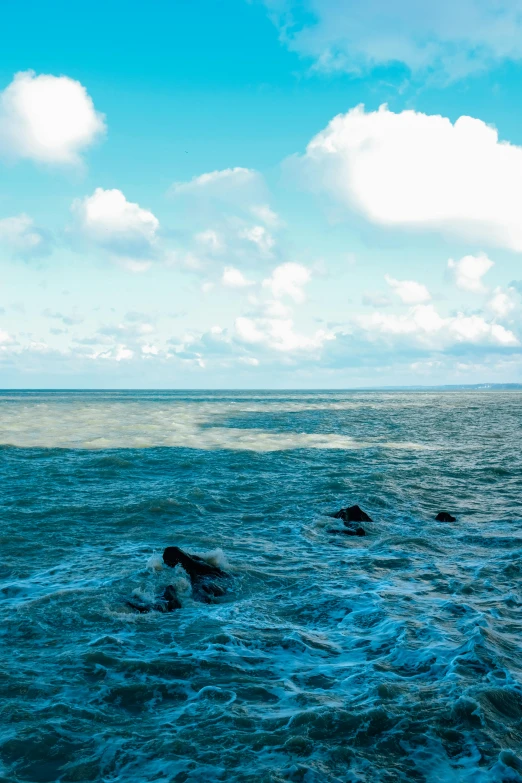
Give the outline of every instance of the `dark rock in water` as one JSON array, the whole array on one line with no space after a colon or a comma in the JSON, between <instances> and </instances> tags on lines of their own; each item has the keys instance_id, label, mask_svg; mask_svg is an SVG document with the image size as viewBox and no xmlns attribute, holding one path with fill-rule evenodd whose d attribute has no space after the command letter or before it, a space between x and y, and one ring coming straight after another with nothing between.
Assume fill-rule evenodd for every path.
<instances>
[{"instance_id":1,"label":"dark rock in water","mask_svg":"<svg viewBox=\"0 0 522 783\"><path fill-rule=\"evenodd\" d=\"M438 513L436 517L435 516L436 521L445 522L455 522L457 518L445 511L442 511Z\"/></svg>"},{"instance_id":2,"label":"dark rock in water","mask_svg":"<svg viewBox=\"0 0 522 783\"><path fill-rule=\"evenodd\" d=\"M163 554L163 559L167 566L174 567L179 563L189 576L193 590L193 594L195 598L209 604L212 598L224 596L226 591L219 579L225 579L230 578L228 574L217 566L212 565L196 555L189 555L177 547L167 547Z\"/></svg>"},{"instance_id":3,"label":"dark rock in water","mask_svg":"<svg viewBox=\"0 0 522 783\"><path fill-rule=\"evenodd\" d=\"M332 518L341 519L346 523L357 522L372 522L371 518L357 505L342 509L334 514Z\"/></svg>"},{"instance_id":4,"label":"dark rock in water","mask_svg":"<svg viewBox=\"0 0 522 783\"><path fill-rule=\"evenodd\" d=\"M169 612L181 608L181 603L177 594L176 588L172 585L168 585L165 589L163 595L163 600L166 605L166 611Z\"/></svg>"},{"instance_id":5,"label":"dark rock in water","mask_svg":"<svg viewBox=\"0 0 522 783\"><path fill-rule=\"evenodd\" d=\"M356 528L351 528L345 527L344 529L340 529L330 528L327 532L331 534L354 536L366 536L366 532L360 525Z\"/></svg>"},{"instance_id":6,"label":"dark rock in water","mask_svg":"<svg viewBox=\"0 0 522 783\"><path fill-rule=\"evenodd\" d=\"M208 595L211 595L215 597L219 597L224 596L226 592L223 586L213 581L205 579L200 581L199 588L200 590Z\"/></svg>"},{"instance_id":7,"label":"dark rock in water","mask_svg":"<svg viewBox=\"0 0 522 783\"><path fill-rule=\"evenodd\" d=\"M153 606L148 604L143 603L137 600L126 600L125 602L127 606L141 613L147 613L153 610Z\"/></svg>"},{"instance_id":8,"label":"dark rock in water","mask_svg":"<svg viewBox=\"0 0 522 783\"><path fill-rule=\"evenodd\" d=\"M137 598L131 600L127 600L126 603L129 607L141 613L147 613L153 611L157 611L162 613L171 612L178 609L182 606L177 594L176 588L172 585L168 585L165 589L160 599L152 604L146 603Z\"/></svg>"},{"instance_id":9,"label":"dark rock in water","mask_svg":"<svg viewBox=\"0 0 522 783\"><path fill-rule=\"evenodd\" d=\"M163 556L163 560L167 566L174 567L180 564L190 577L191 579L209 576L218 578L227 577L227 573L218 567L210 564L198 556L193 555L189 555L177 547L167 547L164 551Z\"/></svg>"},{"instance_id":10,"label":"dark rock in water","mask_svg":"<svg viewBox=\"0 0 522 783\"><path fill-rule=\"evenodd\" d=\"M224 587L216 582L206 578L201 578L192 583L193 591L193 597L197 600L201 601L204 603L212 603L212 599L221 597L225 595L226 591Z\"/></svg>"}]
</instances>

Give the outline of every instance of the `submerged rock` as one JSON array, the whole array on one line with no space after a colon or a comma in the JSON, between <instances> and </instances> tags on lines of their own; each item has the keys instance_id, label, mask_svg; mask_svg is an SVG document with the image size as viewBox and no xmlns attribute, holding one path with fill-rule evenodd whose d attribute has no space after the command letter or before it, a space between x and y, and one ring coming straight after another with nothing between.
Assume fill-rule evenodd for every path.
<instances>
[{"instance_id":1,"label":"submerged rock","mask_svg":"<svg viewBox=\"0 0 522 783\"><path fill-rule=\"evenodd\" d=\"M362 536L366 536L366 531L360 526L356 527L358 528L352 529L345 529L343 532L348 535Z\"/></svg>"},{"instance_id":2,"label":"submerged rock","mask_svg":"<svg viewBox=\"0 0 522 783\"><path fill-rule=\"evenodd\" d=\"M226 592L225 588L218 583L208 578L203 577L203 578L198 579L192 583L193 593L194 598L205 603L211 603L211 598L218 598L224 596Z\"/></svg>"},{"instance_id":3,"label":"submerged rock","mask_svg":"<svg viewBox=\"0 0 522 783\"><path fill-rule=\"evenodd\" d=\"M176 589L173 585L168 585L165 589L162 595L158 600L151 604L141 600L136 597L131 600L127 600L126 603L129 607L141 613L147 613L152 611L156 611L164 613L173 611L182 607Z\"/></svg>"},{"instance_id":4,"label":"submerged rock","mask_svg":"<svg viewBox=\"0 0 522 783\"><path fill-rule=\"evenodd\" d=\"M176 589L173 585L168 585L165 589L163 595L163 600L165 603L167 612L173 611L182 607Z\"/></svg>"},{"instance_id":5,"label":"submerged rock","mask_svg":"<svg viewBox=\"0 0 522 783\"><path fill-rule=\"evenodd\" d=\"M166 565L170 567L175 567L179 563L191 578L198 578L206 576L211 576L221 578L229 575L217 566L211 564L196 555L190 555L177 547L172 546L165 549L163 555L163 560Z\"/></svg>"},{"instance_id":6,"label":"submerged rock","mask_svg":"<svg viewBox=\"0 0 522 783\"><path fill-rule=\"evenodd\" d=\"M222 584L218 580L229 578L229 575L219 567L211 564L196 555L190 555L186 553L178 547L167 547L163 554L163 560L167 566L174 567L179 564L185 570L189 577L191 582L194 597L205 602L210 602L211 597L220 597L224 595L226 591Z\"/></svg>"},{"instance_id":7,"label":"submerged rock","mask_svg":"<svg viewBox=\"0 0 522 783\"><path fill-rule=\"evenodd\" d=\"M140 613L147 613L153 610L153 605L147 604L140 601L136 599L132 600L127 599L125 602L126 605Z\"/></svg>"},{"instance_id":8,"label":"submerged rock","mask_svg":"<svg viewBox=\"0 0 522 783\"><path fill-rule=\"evenodd\" d=\"M356 505L342 509L331 516L337 519L342 519L345 523L360 522L372 522L371 518L357 505Z\"/></svg>"},{"instance_id":9,"label":"submerged rock","mask_svg":"<svg viewBox=\"0 0 522 783\"><path fill-rule=\"evenodd\" d=\"M331 534L339 534L351 536L366 536L366 532L360 525L356 528L350 528L346 527L342 529L330 528L327 532Z\"/></svg>"},{"instance_id":10,"label":"submerged rock","mask_svg":"<svg viewBox=\"0 0 522 783\"><path fill-rule=\"evenodd\" d=\"M445 511L440 511L435 518L436 521L445 522L455 522L457 518L453 516L449 513Z\"/></svg>"}]
</instances>

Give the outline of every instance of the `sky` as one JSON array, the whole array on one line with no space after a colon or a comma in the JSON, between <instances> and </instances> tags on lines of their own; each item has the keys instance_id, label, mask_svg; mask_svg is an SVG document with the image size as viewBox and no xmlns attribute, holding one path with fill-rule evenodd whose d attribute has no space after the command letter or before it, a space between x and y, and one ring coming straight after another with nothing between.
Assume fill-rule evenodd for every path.
<instances>
[{"instance_id":1,"label":"sky","mask_svg":"<svg viewBox=\"0 0 522 783\"><path fill-rule=\"evenodd\" d=\"M157 0L147 5L130 0L91 0L90 4L4 0L0 9L0 388L330 388L522 382L522 0L365 0Z\"/></svg>"}]
</instances>

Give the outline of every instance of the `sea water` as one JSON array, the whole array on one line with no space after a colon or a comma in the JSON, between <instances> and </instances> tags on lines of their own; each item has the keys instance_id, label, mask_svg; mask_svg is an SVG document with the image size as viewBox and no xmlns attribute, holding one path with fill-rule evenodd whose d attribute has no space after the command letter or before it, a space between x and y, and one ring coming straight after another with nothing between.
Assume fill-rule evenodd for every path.
<instances>
[{"instance_id":1,"label":"sea water","mask_svg":"<svg viewBox=\"0 0 522 783\"><path fill-rule=\"evenodd\" d=\"M522 393L521 392L5 392L0 395L0 781L101 781L107 782L238 781L497 783L522 780ZM186 573L163 567L161 553L167 545L179 546L223 567L233 576L226 596L209 605L195 600ZM344 525L327 515L356 502L372 517L364 538L329 532ZM137 613L125 603L132 597L151 602L174 582L183 607L171 613ZM456 515L454 524L434 521L440 509Z\"/></svg>"}]
</instances>

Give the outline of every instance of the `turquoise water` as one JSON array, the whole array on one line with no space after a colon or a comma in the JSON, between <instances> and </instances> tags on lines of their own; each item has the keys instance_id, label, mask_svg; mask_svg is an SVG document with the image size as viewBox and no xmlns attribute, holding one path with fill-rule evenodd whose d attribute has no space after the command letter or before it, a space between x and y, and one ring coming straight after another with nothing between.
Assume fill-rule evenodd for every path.
<instances>
[{"instance_id":1,"label":"turquoise water","mask_svg":"<svg viewBox=\"0 0 522 783\"><path fill-rule=\"evenodd\" d=\"M404 781L476 783L522 781L522 394L518 392L312 393L21 393L0 394L0 781L274 781L398 783ZM234 576L228 594L212 605L195 601L182 570L161 568L161 553L166 545L179 546L226 568ZM356 502L372 516L365 538L329 534L335 522L326 514ZM171 614L137 614L125 604L131 596L150 601L175 580L184 606ZM458 516L453 525L433 520L440 509Z\"/></svg>"}]
</instances>

